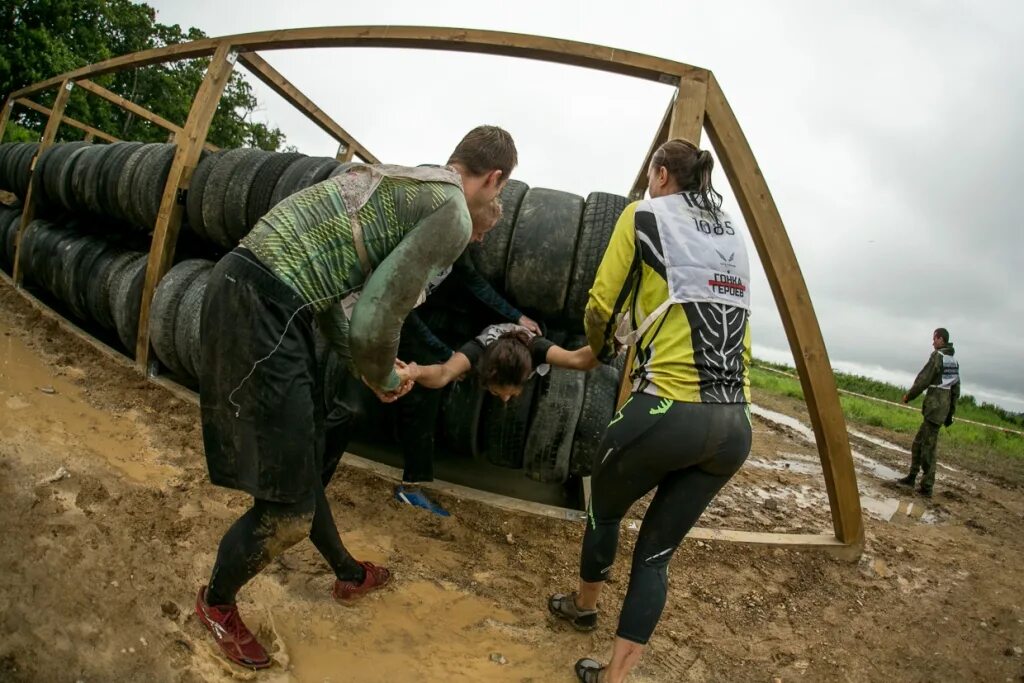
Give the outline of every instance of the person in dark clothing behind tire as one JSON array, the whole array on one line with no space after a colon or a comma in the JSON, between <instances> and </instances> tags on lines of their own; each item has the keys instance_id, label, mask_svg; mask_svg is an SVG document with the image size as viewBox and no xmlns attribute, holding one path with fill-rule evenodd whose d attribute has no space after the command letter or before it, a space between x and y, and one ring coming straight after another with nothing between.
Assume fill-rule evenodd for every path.
<instances>
[{"instance_id":1,"label":"person in dark clothing behind tire","mask_svg":"<svg viewBox=\"0 0 1024 683\"><path fill-rule=\"evenodd\" d=\"M234 523L222 539L209 582L199 590L195 611L229 660L253 669L270 666L269 655L242 621L235 603L236 592L278 555L308 535L335 572L334 599L345 603L390 582L389 570L353 559L342 544L324 493L324 403L314 341L314 320L349 367L383 400L392 400L411 388L403 364L396 362L400 327L433 273L450 266L473 238L470 209L490 202L499 194L517 160L515 146L507 131L484 125L466 134L444 168L411 168L383 165L360 165L285 199L262 217L250 234L211 271L200 320L204 347L200 377L201 416L208 469L212 483L243 491L253 496L253 506Z\"/></svg>"},{"instance_id":2,"label":"person in dark clothing behind tire","mask_svg":"<svg viewBox=\"0 0 1024 683\"><path fill-rule=\"evenodd\" d=\"M425 509L440 516L449 516L448 511L427 496L417 484L433 481L436 424L441 402L441 391L417 384L396 406L398 413L398 438L404 461L402 481L393 494L399 502ZM463 253L450 269L433 278L426 292L428 298L450 274L452 280L500 318L516 323L534 334L542 332L537 323L519 311L501 296L477 271L468 253ZM406 362L427 365L446 362L455 352L434 333L414 310L409 314L403 326L398 356ZM496 200L478 210L471 212L474 225L488 231L499 221L502 211L500 200ZM448 289L460 293L460 289Z\"/></svg>"},{"instance_id":3,"label":"person in dark clothing behind tire","mask_svg":"<svg viewBox=\"0 0 1024 683\"><path fill-rule=\"evenodd\" d=\"M589 658L579 660L574 668L581 682L623 681L638 661L659 620L667 596L667 567L676 549L714 497L744 463L752 443L749 404L749 268L744 241L729 216L720 210L721 196L711 187L712 156L684 139L664 143L653 156L648 173L651 200L630 203L617 223L593 284L584 319L588 340L599 360L607 363L621 345L637 344L637 355L631 371L633 392L611 421L595 462L587 525L582 545L578 591L549 597L548 610L584 632L596 628L598 598L614 564L621 520L636 500L657 489L636 541L628 589L618 623L611 662L606 667Z\"/></svg>"},{"instance_id":4,"label":"person in dark clothing behind tire","mask_svg":"<svg viewBox=\"0 0 1024 683\"><path fill-rule=\"evenodd\" d=\"M904 404L915 399L923 392L927 391L922 408L923 420L912 446L912 457L910 473L896 482L902 485L913 487L919 471L924 471L918 491L922 496L931 497L935 480L937 438L942 423L948 428L952 425L957 402L961 391L958 361L953 357L955 352L946 329L938 328L933 332L932 345L934 350L926 364L916 378L912 388L901 398Z\"/></svg>"}]
</instances>

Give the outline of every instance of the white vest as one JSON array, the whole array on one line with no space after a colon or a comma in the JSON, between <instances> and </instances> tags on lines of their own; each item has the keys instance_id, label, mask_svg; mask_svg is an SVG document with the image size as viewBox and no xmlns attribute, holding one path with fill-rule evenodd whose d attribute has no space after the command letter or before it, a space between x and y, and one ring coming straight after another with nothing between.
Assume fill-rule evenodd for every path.
<instances>
[{"instance_id":1,"label":"white vest","mask_svg":"<svg viewBox=\"0 0 1024 683\"><path fill-rule=\"evenodd\" d=\"M750 272L745 243L728 214L719 210L717 217L699 207L699 193L688 192L675 194L639 202L636 211L654 213L662 249L669 293L668 298L644 319L637 329L631 331L630 315L624 316L616 336L624 346L635 344L653 323L661 317L672 304L694 302L725 304L750 310L749 284Z\"/></svg>"},{"instance_id":2,"label":"white vest","mask_svg":"<svg viewBox=\"0 0 1024 683\"><path fill-rule=\"evenodd\" d=\"M940 350L939 352L942 358L943 365L941 382L937 385L933 385L939 388L949 390L960 381L958 361L953 356L944 354Z\"/></svg>"}]
</instances>

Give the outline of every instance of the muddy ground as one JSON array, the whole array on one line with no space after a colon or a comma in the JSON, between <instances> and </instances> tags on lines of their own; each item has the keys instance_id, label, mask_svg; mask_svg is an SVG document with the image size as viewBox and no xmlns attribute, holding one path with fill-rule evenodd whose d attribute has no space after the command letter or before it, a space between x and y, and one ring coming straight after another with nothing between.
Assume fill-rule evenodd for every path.
<instances>
[{"instance_id":1,"label":"muddy ground","mask_svg":"<svg viewBox=\"0 0 1024 683\"><path fill-rule=\"evenodd\" d=\"M245 497L207 484L196 408L112 362L43 319L6 285L0 287L0 680L5 681L517 681L572 681L571 665L579 656L607 657L635 533L624 531L616 578L603 600L600 630L579 635L546 616L545 595L573 586L582 527L576 523L505 512L478 503L443 498L454 516L444 520L391 502L391 482L360 469L343 467L328 493L345 540L358 557L386 564L396 572L394 586L349 608L330 600L331 574L308 542L288 552L240 594L243 615L273 649L277 665L258 675L228 666L191 613L196 589L206 578L221 533L246 506ZM669 604L635 681L1024 681L1024 552L1024 493L1020 488L943 468L931 503L886 487L882 481L904 463L900 452L854 438L860 484L869 510L866 549L860 562L844 562L819 553L688 540L672 560ZM752 458L704 517L704 526L818 533L831 527L814 449L799 432L758 418ZM758 395L759 404L808 420L797 403Z\"/></svg>"}]
</instances>

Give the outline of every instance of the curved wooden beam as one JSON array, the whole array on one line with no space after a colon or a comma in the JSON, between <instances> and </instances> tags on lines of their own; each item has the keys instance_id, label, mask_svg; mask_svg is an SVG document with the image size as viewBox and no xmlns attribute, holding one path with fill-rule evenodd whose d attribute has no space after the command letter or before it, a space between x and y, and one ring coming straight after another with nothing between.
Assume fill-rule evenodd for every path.
<instances>
[{"instance_id":1,"label":"curved wooden beam","mask_svg":"<svg viewBox=\"0 0 1024 683\"><path fill-rule=\"evenodd\" d=\"M738 202L763 265L783 323L804 391L824 473L835 534L845 545L860 546L863 542L864 529L855 472L843 413L839 401L834 377L815 312L793 248L765 180L737 120L716 79L712 76L708 84L705 126Z\"/></svg>"},{"instance_id":2,"label":"curved wooden beam","mask_svg":"<svg viewBox=\"0 0 1024 683\"><path fill-rule=\"evenodd\" d=\"M336 26L277 30L208 38L120 56L68 72L15 91L12 95L18 97L57 85L63 81L96 76L126 68L212 55L218 45L226 43L238 51L268 50L298 48L358 47L410 48L480 53L533 59L584 67L676 85L680 78L700 76L706 80L707 70L682 63L624 50L574 41L516 33L441 27L403 26Z\"/></svg>"}]
</instances>

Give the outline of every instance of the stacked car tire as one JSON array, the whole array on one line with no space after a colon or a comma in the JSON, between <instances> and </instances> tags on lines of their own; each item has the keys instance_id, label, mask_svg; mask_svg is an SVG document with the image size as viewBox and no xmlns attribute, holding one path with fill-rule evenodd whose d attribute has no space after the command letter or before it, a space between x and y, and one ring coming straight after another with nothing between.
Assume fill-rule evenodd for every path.
<instances>
[{"instance_id":1,"label":"stacked car tire","mask_svg":"<svg viewBox=\"0 0 1024 683\"><path fill-rule=\"evenodd\" d=\"M75 142L50 146L31 167L38 145L26 143L0 144L0 187L23 199L32 172L38 219L26 227L20 252L27 283L49 292L71 316L109 332L130 355L134 350L147 260L144 243L131 244L125 234L143 238L155 226L176 146L127 142L99 145ZM197 382L202 354L199 320L207 278L217 258L237 244L274 205L294 193L351 168L332 159L248 149L203 154L183 200L186 227L201 239L174 265L157 286L150 311L150 337L156 359L175 376L191 383ZM596 271L626 199L609 193L591 193L587 198L511 180L502 191L503 217L482 243L470 247L470 257L483 277L513 304L542 324L548 337L572 349L583 345L583 313ZM451 385L444 395L438 440L451 453L518 470L541 482L557 482L588 473L614 408L621 367L602 367L587 374L555 368L530 380L520 395L505 404L489 394L472 379ZM464 293L456 297L438 296L420 312L430 328L454 347L496 321L492 312L474 309ZM0 207L0 265L10 270L21 210ZM329 353L323 365L328 391L343 391L348 371ZM380 421L376 406L363 419Z\"/></svg>"}]
</instances>

